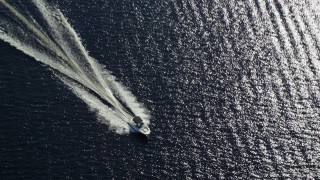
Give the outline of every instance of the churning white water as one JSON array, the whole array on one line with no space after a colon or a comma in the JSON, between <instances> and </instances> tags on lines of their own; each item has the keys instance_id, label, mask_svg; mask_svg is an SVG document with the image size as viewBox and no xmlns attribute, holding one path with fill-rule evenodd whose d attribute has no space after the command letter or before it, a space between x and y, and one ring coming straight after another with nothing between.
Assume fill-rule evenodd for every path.
<instances>
[{"instance_id":1,"label":"churning white water","mask_svg":"<svg viewBox=\"0 0 320 180\"><path fill-rule=\"evenodd\" d=\"M0 4L8 11L9 16L0 19L0 39L8 43L52 69L53 73L79 97L87 104L89 108L95 112L100 122L108 124L110 128L118 133L125 133L130 131L127 122L132 121L133 115L126 110L123 105L127 107L136 115L141 117L148 126L149 123L149 116L148 112L141 104L137 102L133 94L118 82L115 79L98 61L88 55L77 34L60 11L52 7L44 1L36 0L32 1L33 5L38 9L41 15L41 19L45 23L39 23L34 17L31 12L19 12L15 7L4 0L0 0Z\"/></svg>"}]
</instances>

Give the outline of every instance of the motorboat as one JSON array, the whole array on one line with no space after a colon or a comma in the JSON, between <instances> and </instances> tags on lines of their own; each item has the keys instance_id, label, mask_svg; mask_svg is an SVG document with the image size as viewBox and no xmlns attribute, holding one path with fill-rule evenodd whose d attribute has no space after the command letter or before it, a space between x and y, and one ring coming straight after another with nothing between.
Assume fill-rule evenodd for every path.
<instances>
[{"instance_id":1,"label":"motorboat","mask_svg":"<svg viewBox=\"0 0 320 180\"><path fill-rule=\"evenodd\" d=\"M139 133L145 136L146 137L148 137L151 131L150 130L148 126L143 121L139 116L135 116L132 120L132 122L128 122L128 124L129 124L133 131L134 132Z\"/></svg>"}]
</instances>

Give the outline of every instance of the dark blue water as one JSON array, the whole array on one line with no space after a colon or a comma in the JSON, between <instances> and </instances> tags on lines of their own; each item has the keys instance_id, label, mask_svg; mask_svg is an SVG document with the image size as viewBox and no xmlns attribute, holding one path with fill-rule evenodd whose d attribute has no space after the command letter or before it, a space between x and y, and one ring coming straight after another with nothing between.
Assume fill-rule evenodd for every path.
<instances>
[{"instance_id":1,"label":"dark blue water","mask_svg":"<svg viewBox=\"0 0 320 180\"><path fill-rule=\"evenodd\" d=\"M40 177L44 179L155 179L276 178L320 178L320 125L319 118L320 96L319 92L320 50L319 22L317 11L319 2L300 2L276 0L270 1L179 1L62 1L49 0L50 5L58 7L79 35L89 54L100 62L142 102L151 113L150 127L152 132L149 142L145 142L138 136L131 134L121 135L109 130L108 126L97 121L97 115L93 112L56 77L49 68L4 42L0 40L0 111L0 179L36 179ZM20 10L27 9L37 11L29 1L18 5ZM0 18L10 16L4 7L0 5Z\"/></svg>"}]
</instances>

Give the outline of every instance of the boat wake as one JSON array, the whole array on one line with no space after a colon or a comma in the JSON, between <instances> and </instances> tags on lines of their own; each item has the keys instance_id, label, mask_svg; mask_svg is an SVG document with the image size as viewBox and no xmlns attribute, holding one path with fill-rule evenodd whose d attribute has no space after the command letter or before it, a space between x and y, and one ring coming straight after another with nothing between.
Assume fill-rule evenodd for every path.
<instances>
[{"instance_id":1,"label":"boat wake","mask_svg":"<svg viewBox=\"0 0 320 180\"><path fill-rule=\"evenodd\" d=\"M0 14L0 39L6 42L42 63L48 66L57 77L75 94L85 102L92 111L96 112L99 121L108 125L110 129L120 134L129 132L129 128L128 123L132 123L133 116L138 116L142 118L144 124L149 125L149 113L141 104L137 102L133 94L126 89L123 85L115 80L115 77L93 58L89 56L77 34L60 11L50 6L42 0L33 0L32 5L40 12L40 16L24 9L24 11L18 11L16 6L10 4L4 0L0 0L0 5L6 11Z\"/></svg>"}]
</instances>

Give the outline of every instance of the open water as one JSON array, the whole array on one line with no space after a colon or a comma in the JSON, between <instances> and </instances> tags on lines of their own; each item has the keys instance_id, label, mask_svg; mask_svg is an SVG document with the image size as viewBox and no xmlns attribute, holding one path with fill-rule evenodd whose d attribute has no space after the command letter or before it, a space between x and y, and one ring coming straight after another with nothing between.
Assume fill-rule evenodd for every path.
<instances>
[{"instance_id":1,"label":"open water","mask_svg":"<svg viewBox=\"0 0 320 180\"><path fill-rule=\"evenodd\" d=\"M48 8L41 8L42 1L0 0L0 85L0 179L143 179L170 179L301 178L320 178L320 17L320 1L270 0L223 1L215 0L158 0L119 0L115 1L97 0L80 1L74 0L46 0ZM130 90L124 99L128 99L128 105L144 116L151 130L150 141L145 143L140 137L129 132L117 116L111 116L101 97L95 98L99 94L86 91L88 87L97 88L97 92L109 86L99 83L99 77L110 78L109 71L121 84L120 88L109 87L115 95L122 91ZM78 79L73 73L67 77L61 70L47 64L54 62L62 64L67 61L58 61L53 54L68 47L72 48L67 55L76 59L87 75L89 84L86 88L71 79ZM3 2L7 2L49 37L57 41L59 48L53 48L47 40L34 38L35 31L5 6ZM64 19L70 24L70 28L54 29ZM45 13L57 13L55 23L45 18ZM73 28L77 35L63 32ZM62 39L58 42L55 32L60 32ZM96 63L97 69L89 67L90 62ZM12 39L5 38L8 33ZM79 42L83 45L75 46Z\"/></svg>"}]
</instances>

